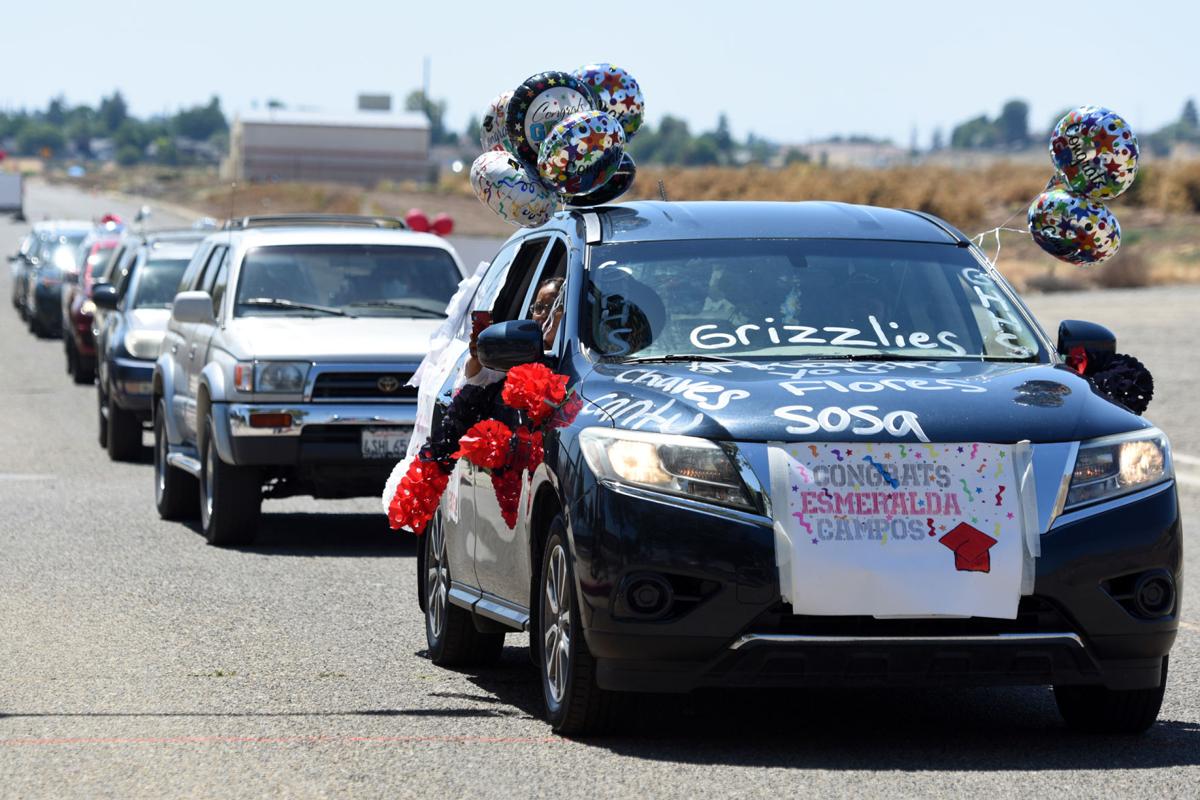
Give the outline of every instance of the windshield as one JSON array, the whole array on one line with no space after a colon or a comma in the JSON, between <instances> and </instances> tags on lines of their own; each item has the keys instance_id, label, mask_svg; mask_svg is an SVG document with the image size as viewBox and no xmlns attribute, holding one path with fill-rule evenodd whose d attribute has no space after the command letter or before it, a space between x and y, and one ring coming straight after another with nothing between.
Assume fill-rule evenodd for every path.
<instances>
[{"instance_id":1,"label":"windshield","mask_svg":"<svg viewBox=\"0 0 1200 800\"><path fill-rule=\"evenodd\" d=\"M116 250L116 242L106 243L101 242L92 246L90 254L86 258L85 265L87 278L93 282L106 275Z\"/></svg>"},{"instance_id":2,"label":"windshield","mask_svg":"<svg viewBox=\"0 0 1200 800\"><path fill-rule=\"evenodd\" d=\"M235 316L260 315L326 315L419 317L440 318L460 279L457 267L449 253L441 249L409 246L348 244L344 245L284 245L255 248L247 253L242 263L236 297Z\"/></svg>"},{"instance_id":3,"label":"windshield","mask_svg":"<svg viewBox=\"0 0 1200 800\"><path fill-rule=\"evenodd\" d=\"M617 244L592 248L586 311L582 325L585 341L605 356L647 358L684 355L735 358L823 357L980 358L987 360L1035 360L1042 351L1031 323L1009 300L967 249L949 245L852 240L743 240L728 239Z\"/></svg>"},{"instance_id":4,"label":"windshield","mask_svg":"<svg viewBox=\"0 0 1200 800\"><path fill-rule=\"evenodd\" d=\"M189 259L151 259L139 268L134 294L130 308L168 308L172 303L184 271L189 263Z\"/></svg>"}]
</instances>

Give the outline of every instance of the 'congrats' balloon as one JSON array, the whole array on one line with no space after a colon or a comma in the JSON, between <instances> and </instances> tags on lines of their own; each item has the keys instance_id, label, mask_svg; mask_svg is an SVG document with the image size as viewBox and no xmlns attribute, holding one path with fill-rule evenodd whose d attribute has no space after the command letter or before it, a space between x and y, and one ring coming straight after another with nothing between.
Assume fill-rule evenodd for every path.
<instances>
[{"instance_id":1,"label":"'congrats' balloon","mask_svg":"<svg viewBox=\"0 0 1200 800\"><path fill-rule=\"evenodd\" d=\"M536 166L540 147L555 125L570 115L583 111L596 110L596 101L592 92L569 73L552 71L535 74L517 88L508 104L506 127L513 153L531 167Z\"/></svg>"},{"instance_id":2,"label":"'congrats' balloon","mask_svg":"<svg viewBox=\"0 0 1200 800\"><path fill-rule=\"evenodd\" d=\"M568 197L565 201L568 206L578 207L599 205L609 203L621 196L631 187L636 176L636 165L631 155L626 152L622 157L619 167L609 180L601 186L587 193Z\"/></svg>"},{"instance_id":3,"label":"'congrats' balloon","mask_svg":"<svg viewBox=\"0 0 1200 800\"><path fill-rule=\"evenodd\" d=\"M523 227L536 227L548 221L554 212L555 203L554 194L523 166L510 153L499 151L488 151L474 161L470 174L472 188L480 201L508 223Z\"/></svg>"},{"instance_id":4,"label":"'congrats' balloon","mask_svg":"<svg viewBox=\"0 0 1200 800\"><path fill-rule=\"evenodd\" d=\"M1095 106L1084 106L1069 113L1058 122L1051 137L1050 152L1056 169L1071 191L1094 200L1105 200L1117 197L1131 185L1136 177L1138 162L1138 145L1136 137L1125 120L1110 110Z\"/></svg>"},{"instance_id":5,"label":"'congrats' balloon","mask_svg":"<svg viewBox=\"0 0 1200 800\"><path fill-rule=\"evenodd\" d=\"M507 150L506 114L509 101L514 94L511 90L502 93L492 100L482 120L480 128L480 142L484 151L497 150Z\"/></svg>"},{"instance_id":6,"label":"'congrats' balloon","mask_svg":"<svg viewBox=\"0 0 1200 800\"><path fill-rule=\"evenodd\" d=\"M644 121L644 100L638 82L622 68L607 63L585 65L576 70L573 74L595 94L599 102L599 109L606 111L614 116L620 121L625 133L627 141L632 139Z\"/></svg>"},{"instance_id":7,"label":"'congrats' balloon","mask_svg":"<svg viewBox=\"0 0 1200 800\"><path fill-rule=\"evenodd\" d=\"M1121 232L1116 217L1102 204L1061 189L1052 189L1039 195L1030 207L1028 214L1029 229L1036 243L1050 255L1072 264L1082 265L1102 263L1116 254L1120 246Z\"/></svg>"},{"instance_id":8,"label":"'congrats' balloon","mask_svg":"<svg viewBox=\"0 0 1200 800\"><path fill-rule=\"evenodd\" d=\"M602 186L609 180L619 167L624 150L624 133L618 121L604 111L584 111L569 116L553 128L541 146L538 162L538 170L543 181L561 194L570 195L585 193Z\"/></svg>"}]
</instances>

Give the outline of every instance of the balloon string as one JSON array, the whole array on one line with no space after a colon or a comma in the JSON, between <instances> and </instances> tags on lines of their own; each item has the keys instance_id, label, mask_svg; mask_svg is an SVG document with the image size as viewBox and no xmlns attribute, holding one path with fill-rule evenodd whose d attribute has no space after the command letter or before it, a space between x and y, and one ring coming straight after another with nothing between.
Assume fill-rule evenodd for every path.
<instances>
[{"instance_id":1,"label":"balloon string","mask_svg":"<svg viewBox=\"0 0 1200 800\"><path fill-rule=\"evenodd\" d=\"M990 235L994 236L995 246L995 250L993 255L989 260L992 266L996 268L1001 250L1001 239L1000 235L1001 231L1019 233L1028 235L1029 231L1025 229L1021 229L1006 227L1003 224L994 228L980 233L971 239L982 251L984 240ZM1012 219L1011 217L1006 222Z\"/></svg>"}]
</instances>

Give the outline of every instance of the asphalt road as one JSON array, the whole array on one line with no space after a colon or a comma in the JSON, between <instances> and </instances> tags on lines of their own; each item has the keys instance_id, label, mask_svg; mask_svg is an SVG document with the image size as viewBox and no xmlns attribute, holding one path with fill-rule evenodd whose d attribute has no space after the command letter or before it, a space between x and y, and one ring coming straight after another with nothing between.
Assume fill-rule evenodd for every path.
<instances>
[{"instance_id":1,"label":"asphalt road","mask_svg":"<svg viewBox=\"0 0 1200 800\"><path fill-rule=\"evenodd\" d=\"M374 501L268 501L260 542L241 551L209 548L194 526L160 521L153 508L150 463L112 464L96 445L95 390L68 382L60 342L32 339L6 303L0 314L0 797L326 796L584 796L719 797L802 795L1197 796L1200 788L1200 625L1187 622L1172 655L1172 672L1160 723L1142 738L1079 737L1063 728L1048 690L803 692L642 698L623 737L573 742L554 736L539 718L540 693L523 636L511 636L501 667L457 673L433 667L425 657L422 620L414 599L414 538L389 531ZM1181 457L1200 456L1200 433L1191 423L1200 368L1190 352L1200 288L1035 297L1033 306L1051 330L1060 317L1082 317L1108 324L1118 333L1122 350L1142 357L1159 381L1150 416L1170 434ZM31 220L53 215L92 216L110 208L111 200L42 187L27 198ZM1180 466L1186 518L1200 514L1200 458ZM13 252L24 226L0 220L0 251ZM1197 581L1187 584L1184 608L1197 609ZM0 271L0 298L9 298L7 269ZM1187 570L1198 575L1194 542Z\"/></svg>"}]
</instances>

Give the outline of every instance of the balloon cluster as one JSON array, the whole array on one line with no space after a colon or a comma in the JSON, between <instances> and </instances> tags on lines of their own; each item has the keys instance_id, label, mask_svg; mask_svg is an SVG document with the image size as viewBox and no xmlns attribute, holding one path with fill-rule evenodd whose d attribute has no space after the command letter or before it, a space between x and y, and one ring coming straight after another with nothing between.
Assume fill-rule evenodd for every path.
<instances>
[{"instance_id":1,"label":"balloon cluster","mask_svg":"<svg viewBox=\"0 0 1200 800\"><path fill-rule=\"evenodd\" d=\"M611 202L628 190L636 176L636 164L624 148L643 124L644 102L639 84L625 70L607 63L588 64L572 72L548 71L533 75L515 89L501 93L490 104L481 123L480 143L485 152L473 163L469 176L478 199L506 222L523 227L536 227L549 220L559 200L570 206L589 206Z\"/></svg>"},{"instance_id":2,"label":"balloon cluster","mask_svg":"<svg viewBox=\"0 0 1200 800\"><path fill-rule=\"evenodd\" d=\"M1056 171L1044 191L1035 198L1028 211L1028 226L1035 242L1050 255L1072 264L1083 265L1101 263L1115 255L1121 243L1121 232L1117 219L1103 202L1119 196L1131 186L1136 176L1138 163L1138 146L1136 137L1125 120L1110 110L1095 106L1083 106L1065 115L1057 124L1051 136L1049 150Z\"/></svg>"}]
</instances>

